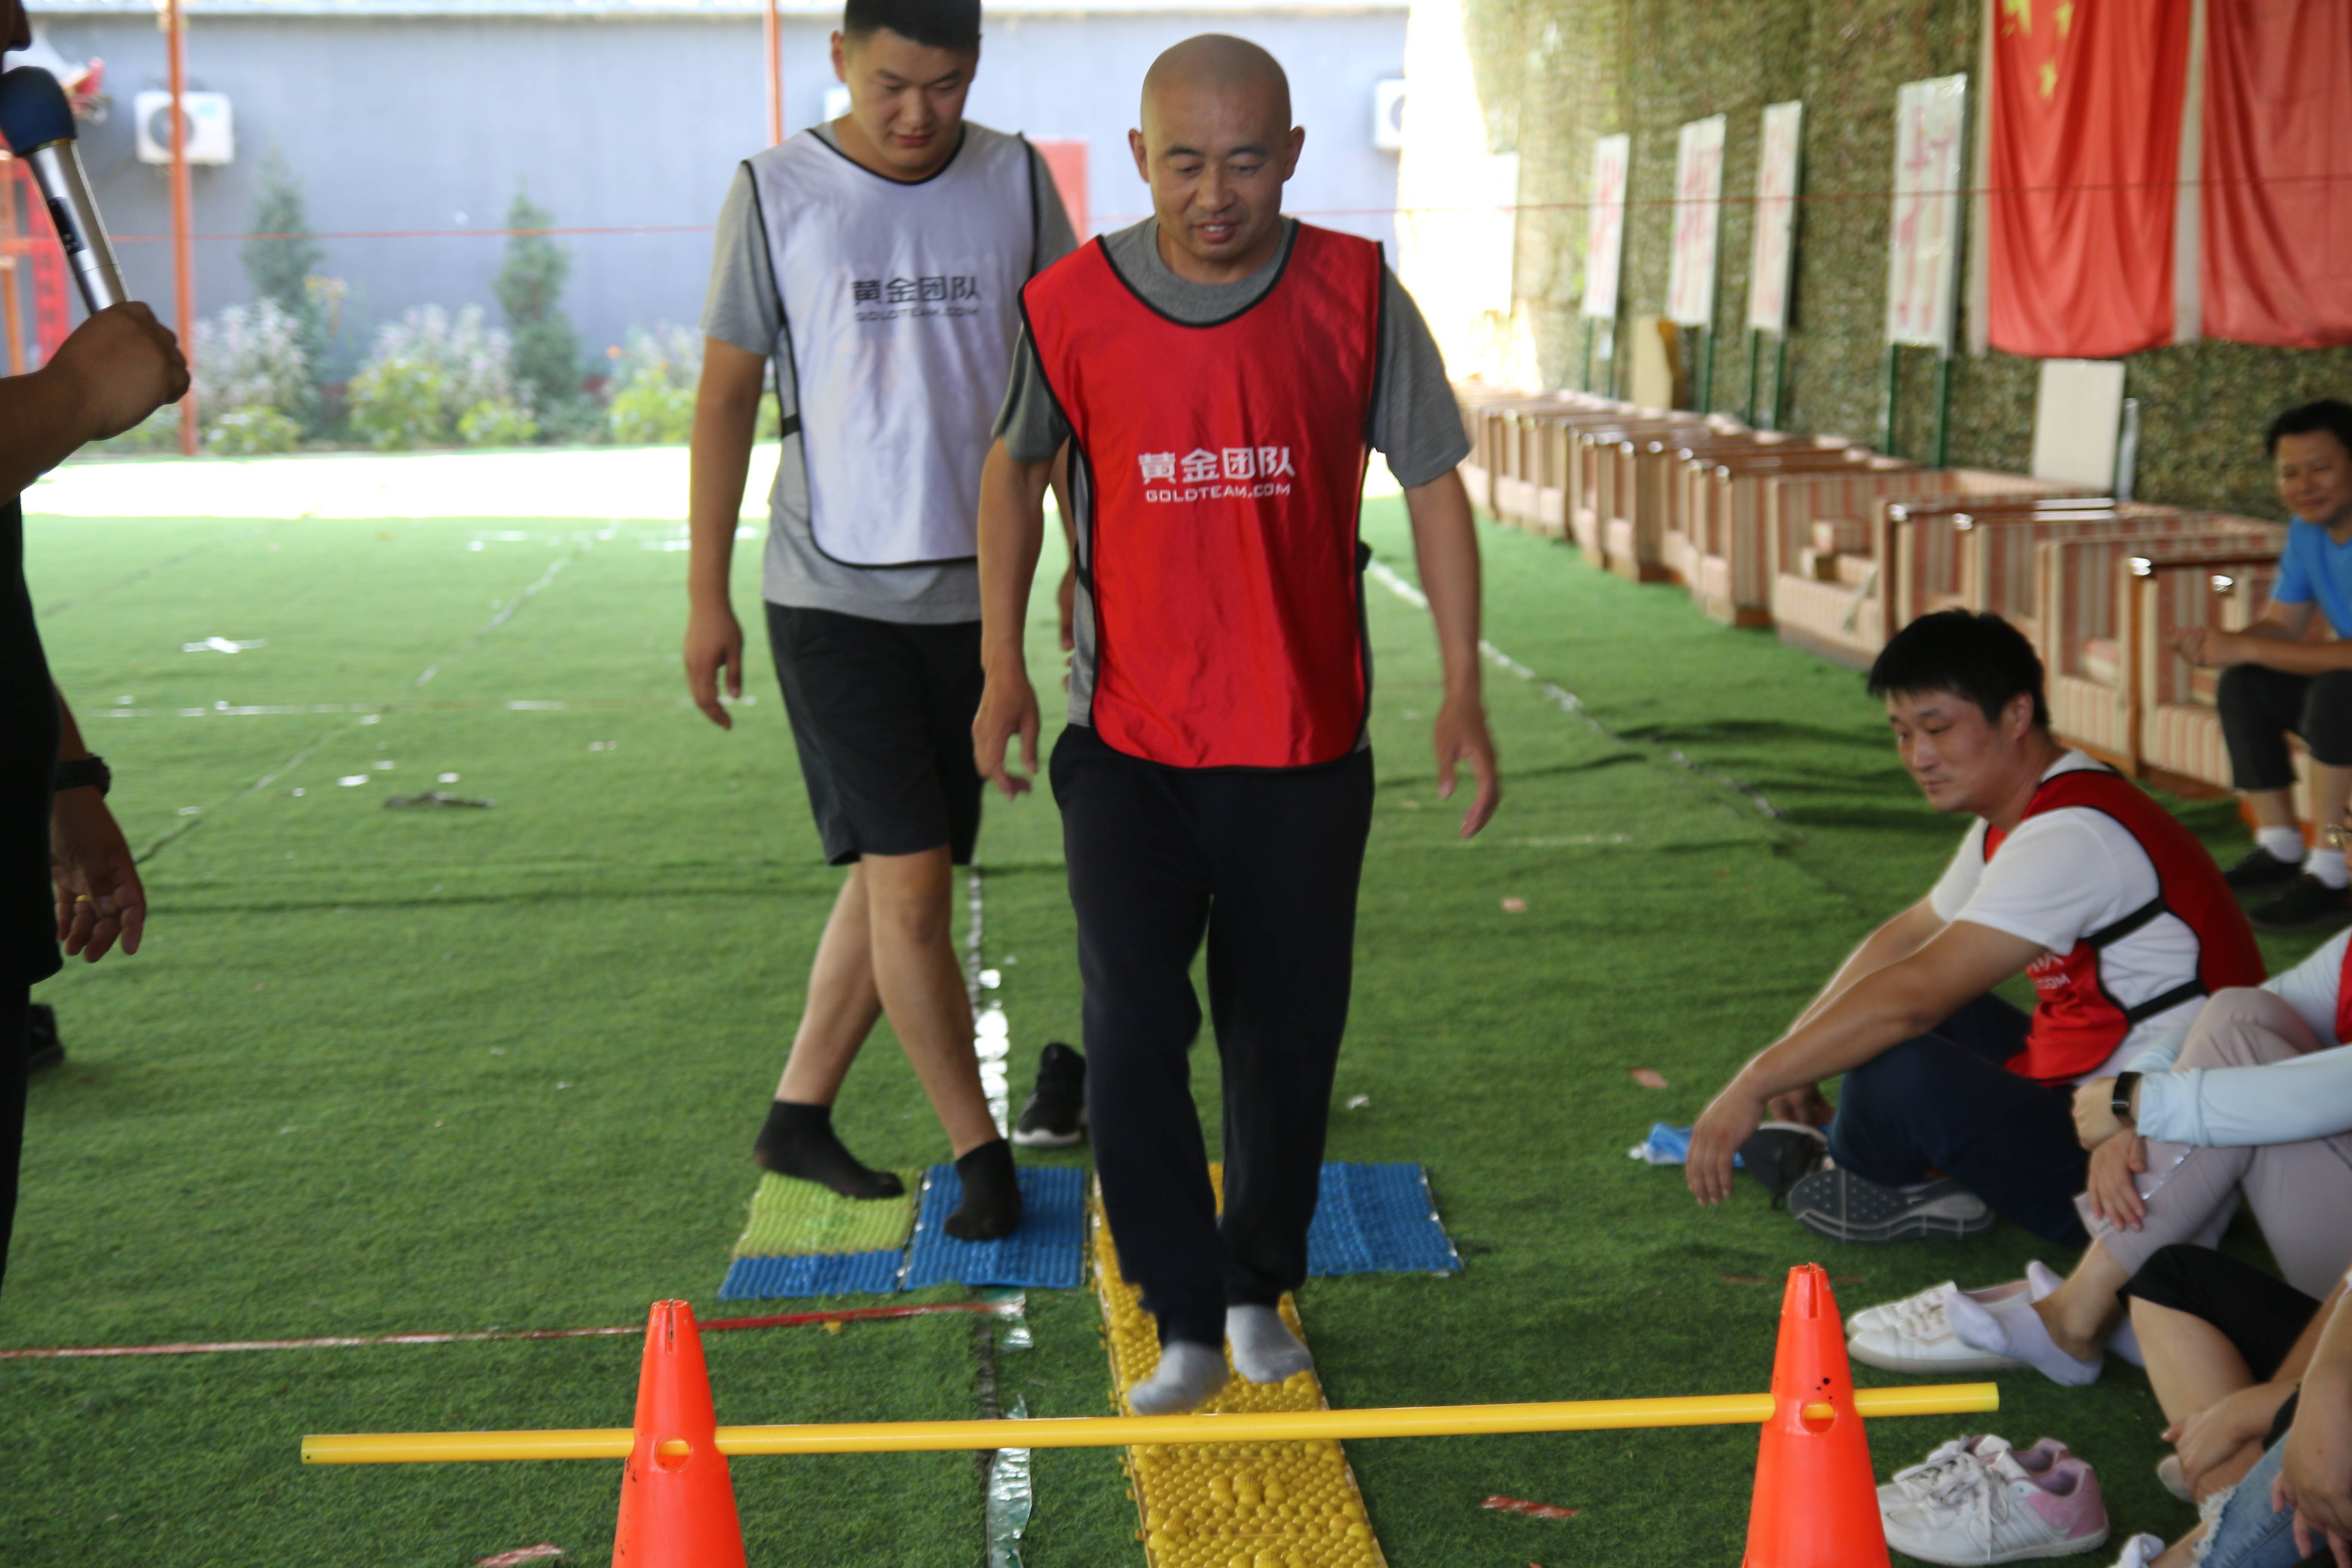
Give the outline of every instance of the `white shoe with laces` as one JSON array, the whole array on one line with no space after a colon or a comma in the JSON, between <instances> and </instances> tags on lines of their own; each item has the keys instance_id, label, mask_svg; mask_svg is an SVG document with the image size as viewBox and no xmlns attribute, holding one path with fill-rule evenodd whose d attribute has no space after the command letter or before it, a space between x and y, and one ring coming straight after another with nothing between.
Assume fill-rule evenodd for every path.
<instances>
[{"instance_id":1,"label":"white shoe with laces","mask_svg":"<svg viewBox=\"0 0 2352 1568\"><path fill-rule=\"evenodd\" d=\"M1888 1546L1921 1561L1959 1568L2075 1554L2094 1550L2105 1542L2110 1525L2094 1471L2079 1458L2063 1459L2040 1477L2029 1473L2005 1450L1986 1464L1952 1469L1948 1478L1922 1497L1884 1514Z\"/></svg>"},{"instance_id":2,"label":"white shoe with laces","mask_svg":"<svg viewBox=\"0 0 2352 1568\"><path fill-rule=\"evenodd\" d=\"M2011 1454L2020 1467L2032 1477L2048 1473L2061 1461L2073 1457L2063 1441L2045 1436L2027 1449L2014 1449L2009 1440L1997 1435L1967 1435L1940 1445L1921 1462L1899 1471L1877 1490L1883 1514L1929 1495L1969 1467L1984 1468L2003 1453Z\"/></svg>"},{"instance_id":3,"label":"white shoe with laces","mask_svg":"<svg viewBox=\"0 0 2352 1568\"><path fill-rule=\"evenodd\" d=\"M1950 1300L1963 1293L1948 1280L1913 1296L1857 1312L1850 1324L1849 1355L1853 1360L1888 1371L1948 1373L2016 1369L2026 1364L2022 1360L1981 1350L1962 1342L1953 1330L1948 1314ZM2004 1295L2021 1293L2026 1289L2021 1281L2013 1288L1994 1288Z\"/></svg>"}]
</instances>

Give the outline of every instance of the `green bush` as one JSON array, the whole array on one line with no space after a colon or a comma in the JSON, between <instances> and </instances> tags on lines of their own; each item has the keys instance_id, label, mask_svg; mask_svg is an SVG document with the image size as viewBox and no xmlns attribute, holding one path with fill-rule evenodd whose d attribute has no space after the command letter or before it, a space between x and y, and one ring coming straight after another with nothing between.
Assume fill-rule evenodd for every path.
<instances>
[{"instance_id":1,"label":"green bush","mask_svg":"<svg viewBox=\"0 0 2352 1568\"><path fill-rule=\"evenodd\" d=\"M689 329L667 324L648 331L632 330L626 347L612 352L616 363L607 419L614 442L629 445L681 444L689 440L702 361L702 339Z\"/></svg>"},{"instance_id":2,"label":"green bush","mask_svg":"<svg viewBox=\"0 0 2352 1568\"><path fill-rule=\"evenodd\" d=\"M297 420L269 405L249 405L232 410L211 421L204 444L207 450L222 456L250 456L291 452L299 447L304 429Z\"/></svg>"},{"instance_id":3,"label":"green bush","mask_svg":"<svg viewBox=\"0 0 2352 1568\"><path fill-rule=\"evenodd\" d=\"M518 446L535 439L540 427L530 410L508 399L479 401L460 416L457 429L463 441L469 446Z\"/></svg>"},{"instance_id":4,"label":"green bush","mask_svg":"<svg viewBox=\"0 0 2352 1568\"><path fill-rule=\"evenodd\" d=\"M417 361L395 358L371 363L350 383L351 429L378 450L407 450L422 446L447 444L452 435L444 398L446 378L435 366Z\"/></svg>"},{"instance_id":5,"label":"green bush","mask_svg":"<svg viewBox=\"0 0 2352 1568\"><path fill-rule=\"evenodd\" d=\"M529 419L528 390L518 385L511 371L512 342L505 332L485 327L479 308L467 307L453 317L436 305L412 310L400 322L380 328L371 359L349 384L350 424L354 434L380 450L451 444L465 436L461 424L484 407L510 410ZM512 417L498 427L502 433L515 428Z\"/></svg>"}]
</instances>

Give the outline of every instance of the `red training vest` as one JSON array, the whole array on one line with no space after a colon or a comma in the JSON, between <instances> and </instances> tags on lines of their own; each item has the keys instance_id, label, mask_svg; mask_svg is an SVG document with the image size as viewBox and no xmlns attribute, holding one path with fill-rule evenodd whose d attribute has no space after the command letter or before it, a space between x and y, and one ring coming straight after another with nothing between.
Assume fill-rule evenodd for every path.
<instances>
[{"instance_id":1,"label":"red training vest","mask_svg":"<svg viewBox=\"0 0 2352 1568\"><path fill-rule=\"evenodd\" d=\"M1377 244L1299 223L1275 283L1240 314L1202 327L1177 322L1148 305L1118 273L1099 239L1062 259L1024 286L1023 307L1046 382L1073 430L1080 574L1094 616L1089 723L1113 749L1175 767L1292 768L1335 762L1356 749L1363 731L1370 689L1357 532L1378 359L1382 267Z\"/></svg>"},{"instance_id":2,"label":"red training vest","mask_svg":"<svg viewBox=\"0 0 2352 1568\"><path fill-rule=\"evenodd\" d=\"M2336 1012L2335 1032L2338 1044L2352 1044L2352 944L2347 944L2343 966L2339 972L2338 993Z\"/></svg>"},{"instance_id":3,"label":"red training vest","mask_svg":"<svg viewBox=\"0 0 2352 1568\"><path fill-rule=\"evenodd\" d=\"M2023 1076L2048 1084L2073 1082L2097 1069L2112 1056L2136 1024L2224 987L2259 985L2267 973L2246 918L2210 855L2181 824L2134 784L2109 769L2070 770L2043 781L2032 797L2025 818L2060 808L2085 807L2104 813L2123 826L2148 857L2159 882L2156 898L2105 927L2082 937L2067 954L2044 953L2027 967L2039 996L2024 1051L2004 1065ZM2128 1008L2114 999L2102 984L2098 966L2103 949L2168 914L2188 926L2199 941L2196 975ZM1988 824L1983 847L1989 862L2006 836Z\"/></svg>"}]
</instances>

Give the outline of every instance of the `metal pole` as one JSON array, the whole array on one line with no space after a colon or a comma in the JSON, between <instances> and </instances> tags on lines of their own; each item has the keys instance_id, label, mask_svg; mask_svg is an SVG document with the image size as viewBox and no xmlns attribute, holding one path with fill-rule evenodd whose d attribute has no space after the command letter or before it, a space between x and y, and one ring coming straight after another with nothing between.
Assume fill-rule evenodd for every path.
<instances>
[{"instance_id":1,"label":"metal pole","mask_svg":"<svg viewBox=\"0 0 2352 1568\"><path fill-rule=\"evenodd\" d=\"M1887 347L1884 394L1879 435L1879 450L1887 455L1895 455L1896 405L1899 390L1900 352L1898 345L1890 342Z\"/></svg>"},{"instance_id":2,"label":"metal pole","mask_svg":"<svg viewBox=\"0 0 2352 1568\"><path fill-rule=\"evenodd\" d=\"M171 190L176 330L181 347L193 371L194 310L192 238L192 186L186 149L185 79L185 0L167 0L166 21L169 79L172 100L171 154ZM199 446L199 409L193 384L181 403L180 448L184 456L195 456Z\"/></svg>"},{"instance_id":3,"label":"metal pole","mask_svg":"<svg viewBox=\"0 0 2352 1568\"><path fill-rule=\"evenodd\" d=\"M1765 428L1777 431L1780 428L1784 416L1783 390L1785 376L1788 341L1785 328L1776 338L1775 365L1769 421Z\"/></svg>"},{"instance_id":4,"label":"metal pole","mask_svg":"<svg viewBox=\"0 0 2352 1568\"><path fill-rule=\"evenodd\" d=\"M715 1447L726 1456L1116 1447L1150 1444L1240 1443L1501 1434L1763 1423L1774 1416L1777 1402L1770 1393L1730 1395L1472 1405L1021 1420L964 1420L717 1427ZM628 1458L637 1436L630 1427L573 1430L306 1436L301 1457L308 1465ZM1978 1384L1855 1389L1853 1409L1862 1419L1990 1411L1999 1408L1998 1384ZM1835 1411L1826 1401L1801 1407L1807 1420L1826 1422ZM666 1457L688 1452L685 1442L673 1438L658 1446Z\"/></svg>"},{"instance_id":5,"label":"metal pole","mask_svg":"<svg viewBox=\"0 0 2352 1568\"><path fill-rule=\"evenodd\" d=\"M781 64L781 21L778 0L766 0L763 15L763 37L767 75L770 145L780 143L783 139L784 112L782 79Z\"/></svg>"},{"instance_id":6,"label":"metal pole","mask_svg":"<svg viewBox=\"0 0 2352 1568\"><path fill-rule=\"evenodd\" d=\"M1748 332L1749 348L1747 382L1747 394L1744 413L1745 422L1754 427L1757 418L1758 391L1760 354L1760 331L1751 326Z\"/></svg>"}]
</instances>

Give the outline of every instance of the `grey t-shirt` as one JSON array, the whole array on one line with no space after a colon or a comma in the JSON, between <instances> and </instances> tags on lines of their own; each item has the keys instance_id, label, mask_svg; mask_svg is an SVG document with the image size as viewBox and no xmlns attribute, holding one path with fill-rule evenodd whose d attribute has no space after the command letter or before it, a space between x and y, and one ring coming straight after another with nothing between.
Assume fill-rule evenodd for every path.
<instances>
[{"instance_id":1,"label":"grey t-shirt","mask_svg":"<svg viewBox=\"0 0 2352 1568\"><path fill-rule=\"evenodd\" d=\"M980 615L977 566L970 562L887 567L859 567L827 557L814 543L801 435L786 436L771 500L772 521L763 560L762 595L768 601L798 608L815 608L902 624L941 624L977 620ZM791 360L781 342L782 310L750 170L739 167L719 215L711 276L702 319L703 333L753 353L775 358L782 415L789 420L798 407ZM1045 160L1032 148L1034 188L1038 194L1034 253L1040 269L1076 247L1072 226ZM838 147L829 125L814 133ZM792 214L778 214L772 220L789 223Z\"/></svg>"},{"instance_id":2,"label":"grey t-shirt","mask_svg":"<svg viewBox=\"0 0 2352 1568\"><path fill-rule=\"evenodd\" d=\"M1385 264L1378 374L1380 391L1370 434L1372 447L1384 454L1400 485L1411 488L1433 481L1460 464L1471 450L1438 348L1416 304ZM1250 306L1272 286L1297 233L1297 220L1288 220L1284 247L1265 266L1244 279L1225 284L1202 284L1183 279L1168 267L1157 245L1156 221L1150 218L1106 237L1103 242L1117 268L1149 304L1181 322L1202 324L1219 321ZM994 429L1014 460L1044 462L1055 456L1071 433L1049 391L1025 328L1015 353L1013 379Z\"/></svg>"}]
</instances>

